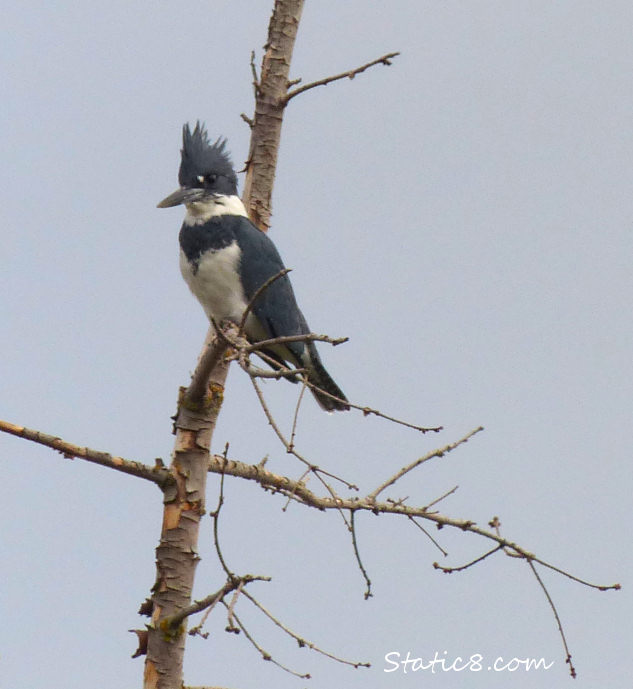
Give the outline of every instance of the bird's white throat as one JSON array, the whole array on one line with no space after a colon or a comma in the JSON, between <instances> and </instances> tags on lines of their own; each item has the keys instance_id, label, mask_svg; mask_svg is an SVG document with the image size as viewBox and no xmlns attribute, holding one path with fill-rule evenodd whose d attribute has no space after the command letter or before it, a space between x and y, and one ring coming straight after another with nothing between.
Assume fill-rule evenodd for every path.
<instances>
[{"instance_id":1,"label":"bird's white throat","mask_svg":"<svg viewBox=\"0 0 633 689\"><path fill-rule=\"evenodd\" d=\"M210 198L209 200L192 202L186 204L186 213L184 221L185 225L197 225L205 223L212 218L224 215L235 215L248 217L245 207L240 198L236 195L223 195Z\"/></svg>"}]
</instances>

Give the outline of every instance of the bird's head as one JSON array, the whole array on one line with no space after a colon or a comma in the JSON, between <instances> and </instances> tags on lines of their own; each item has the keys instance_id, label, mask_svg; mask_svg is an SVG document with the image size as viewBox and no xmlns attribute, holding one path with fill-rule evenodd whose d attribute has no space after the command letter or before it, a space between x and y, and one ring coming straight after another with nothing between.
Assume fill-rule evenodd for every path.
<instances>
[{"instance_id":1,"label":"bird's head","mask_svg":"<svg viewBox=\"0 0 633 689\"><path fill-rule=\"evenodd\" d=\"M178 176L180 188L157 204L160 209L183 204L209 204L222 197L229 197L237 195L237 178L229 154L226 150L226 139L219 138L211 145L205 126L198 121L192 132L188 123L183 126L183 146L181 150L181 163Z\"/></svg>"}]
</instances>

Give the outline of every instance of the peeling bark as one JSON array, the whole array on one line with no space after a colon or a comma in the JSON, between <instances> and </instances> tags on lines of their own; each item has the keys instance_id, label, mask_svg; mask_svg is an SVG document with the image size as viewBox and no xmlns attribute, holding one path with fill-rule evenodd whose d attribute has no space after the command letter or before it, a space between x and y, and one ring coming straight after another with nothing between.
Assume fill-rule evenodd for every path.
<instances>
[{"instance_id":1,"label":"peeling bark","mask_svg":"<svg viewBox=\"0 0 633 689\"><path fill-rule=\"evenodd\" d=\"M157 577L152 596L153 607L149 629L144 681L144 689L172 689L181 687L186 630L186 621L174 629L165 622L167 618L187 607L191 602L195 570L199 559L197 549L200 520L205 512L206 477L211 439L223 398L224 384L228 364L221 360L212 372L207 393L201 400L192 400L183 395L175 425L176 439L172 463L169 470L173 478L173 488L165 493L163 520L160 543L156 550Z\"/></svg>"}]
</instances>

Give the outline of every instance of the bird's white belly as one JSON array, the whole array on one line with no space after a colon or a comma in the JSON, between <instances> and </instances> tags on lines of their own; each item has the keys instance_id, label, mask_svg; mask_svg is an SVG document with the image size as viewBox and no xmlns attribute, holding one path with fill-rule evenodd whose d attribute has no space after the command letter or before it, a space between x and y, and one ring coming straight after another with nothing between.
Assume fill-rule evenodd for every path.
<instances>
[{"instance_id":1,"label":"bird's white belly","mask_svg":"<svg viewBox=\"0 0 633 689\"><path fill-rule=\"evenodd\" d=\"M239 264L241 252L239 245L235 242L229 246L214 252L208 251L200 258L195 273L184 252L180 252L180 266L182 275L193 293L200 302L208 317L214 319L218 324L225 319L230 319L239 323L247 304L239 277Z\"/></svg>"}]
</instances>

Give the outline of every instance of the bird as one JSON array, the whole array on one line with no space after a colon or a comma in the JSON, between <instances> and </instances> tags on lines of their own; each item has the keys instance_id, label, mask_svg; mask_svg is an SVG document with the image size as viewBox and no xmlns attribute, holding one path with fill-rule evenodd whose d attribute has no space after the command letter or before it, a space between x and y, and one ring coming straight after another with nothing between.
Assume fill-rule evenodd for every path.
<instances>
[{"instance_id":1,"label":"bird","mask_svg":"<svg viewBox=\"0 0 633 689\"><path fill-rule=\"evenodd\" d=\"M227 140L220 137L211 144L205 125L199 121L192 130L187 122L183 127L181 158L178 179L180 188L158 203L158 209L185 205L186 212L179 234L181 274L212 323L219 324L228 320L240 325L250 303L243 333L251 344L280 337L308 335L311 331L298 305L288 274L273 279L286 268L272 239L252 223L237 192L237 178L227 147ZM350 409L348 400L324 367L314 342L299 341L272 345L257 353L275 370L288 369L288 364L304 371L299 374L315 387L310 388L320 407L329 412ZM293 382L298 382L297 376L286 376Z\"/></svg>"}]
</instances>

